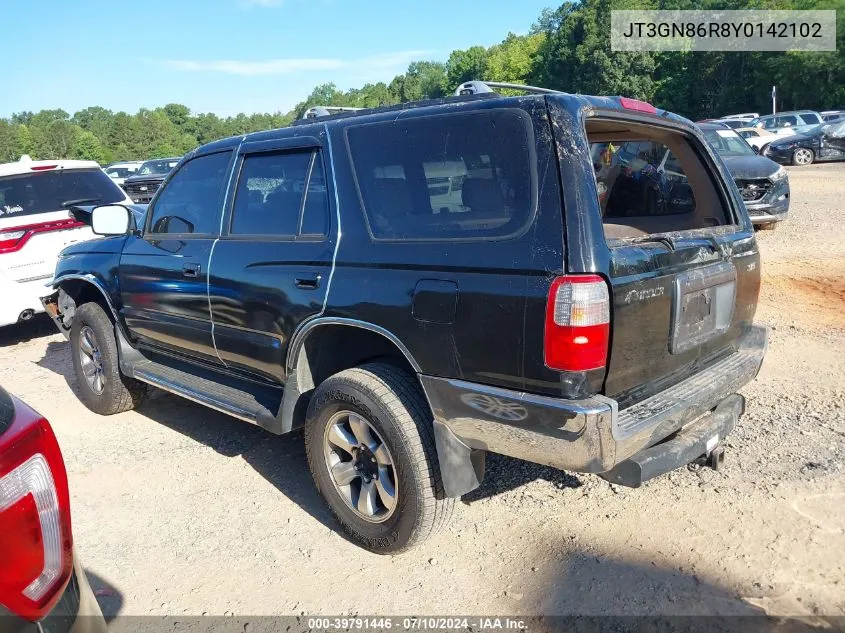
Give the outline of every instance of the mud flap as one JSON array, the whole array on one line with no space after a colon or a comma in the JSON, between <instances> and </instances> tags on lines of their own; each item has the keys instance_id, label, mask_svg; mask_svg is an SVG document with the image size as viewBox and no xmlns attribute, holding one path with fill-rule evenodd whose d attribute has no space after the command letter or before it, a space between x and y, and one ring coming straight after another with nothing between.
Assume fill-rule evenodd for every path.
<instances>
[{"instance_id":1,"label":"mud flap","mask_svg":"<svg viewBox=\"0 0 845 633\"><path fill-rule=\"evenodd\" d=\"M639 452L618 464L613 469L599 475L604 479L616 484L637 488L650 479L681 467L703 456L709 456L732 430L745 410L745 398L738 394L732 394L726 398L709 413L683 428L669 439Z\"/></svg>"},{"instance_id":2,"label":"mud flap","mask_svg":"<svg viewBox=\"0 0 845 633\"><path fill-rule=\"evenodd\" d=\"M459 497L479 487L484 477L486 452L468 447L445 425L435 420L434 425L435 442L443 485L447 497Z\"/></svg>"}]
</instances>

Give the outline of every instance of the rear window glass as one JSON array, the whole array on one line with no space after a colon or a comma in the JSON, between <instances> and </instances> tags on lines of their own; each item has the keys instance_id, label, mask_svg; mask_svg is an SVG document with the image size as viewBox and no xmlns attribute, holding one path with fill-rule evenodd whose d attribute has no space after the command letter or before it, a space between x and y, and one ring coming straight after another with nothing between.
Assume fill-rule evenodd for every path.
<instances>
[{"instance_id":1,"label":"rear window glass","mask_svg":"<svg viewBox=\"0 0 845 633\"><path fill-rule=\"evenodd\" d=\"M620 130L616 124L612 132L604 133L612 127L597 120L587 125L599 201L606 237L624 239L652 234L699 229L727 224L723 200L715 186L712 174L688 140L682 134L665 130L654 130L645 126L632 125L630 130ZM719 129L718 134L730 135L735 142L748 146L732 131ZM654 138L629 140L625 137L647 137L653 133ZM618 141L608 137L618 135Z\"/></svg>"},{"instance_id":2,"label":"rear window glass","mask_svg":"<svg viewBox=\"0 0 845 633\"><path fill-rule=\"evenodd\" d=\"M429 240L506 238L521 232L532 219L536 176L533 166L533 134L530 118L522 110L499 110L397 120L353 127L347 131L349 148L370 230L375 239Z\"/></svg>"},{"instance_id":3,"label":"rear window glass","mask_svg":"<svg viewBox=\"0 0 845 633\"><path fill-rule=\"evenodd\" d=\"M125 201L125 195L102 170L93 168L81 170L77 169L72 170L58 169L48 171L9 176L0 178L0 217L15 217L62 210L66 204L73 202L80 204L105 204Z\"/></svg>"}]
</instances>

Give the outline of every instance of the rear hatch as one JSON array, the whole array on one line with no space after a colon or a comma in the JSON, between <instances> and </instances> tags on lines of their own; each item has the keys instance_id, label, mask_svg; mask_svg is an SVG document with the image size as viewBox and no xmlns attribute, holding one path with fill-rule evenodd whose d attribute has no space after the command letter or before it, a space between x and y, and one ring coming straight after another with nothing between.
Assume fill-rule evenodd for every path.
<instances>
[{"instance_id":1,"label":"rear hatch","mask_svg":"<svg viewBox=\"0 0 845 633\"><path fill-rule=\"evenodd\" d=\"M748 215L727 170L697 130L679 118L653 109L649 104L614 99L596 100L602 107L587 109L587 117L564 100L557 104L550 100L551 116L570 116L581 123L566 144L579 150L561 158L565 200L567 267L569 273L600 272L610 284L611 334L602 392L616 399L623 408L661 391L731 353L753 321L760 284L759 255ZM582 196L567 195L564 170L583 174Z\"/></svg>"},{"instance_id":2,"label":"rear hatch","mask_svg":"<svg viewBox=\"0 0 845 633\"><path fill-rule=\"evenodd\" d=\"M55 269L56 259L60 251L69 244L94 237L89 227L71 217L66 207L73 203L101 204L126 202L125 194L99 168L63 169L58 164L53 167L40 165L33 170L0 177L0 275L19 283L23 283L51 278Z\"/></svg>"}]
</instances>

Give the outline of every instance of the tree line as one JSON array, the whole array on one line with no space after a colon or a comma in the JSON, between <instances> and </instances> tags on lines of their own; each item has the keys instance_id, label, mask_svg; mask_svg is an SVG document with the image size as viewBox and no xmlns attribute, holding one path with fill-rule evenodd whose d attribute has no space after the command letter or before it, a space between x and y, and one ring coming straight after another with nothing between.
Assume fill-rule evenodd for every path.
<instances>
[{"instance_id":1,"label":"tree line","mask_svg":"<svg viewBox=\"0 0 845 633\"><path fill-rule=\"evenodd\" d=\"M318 85L305 100L286 113L240 115L222 118L212 113L192 114L188 107L175 103L130 114L93 106L70 115L62 109L15 113L9 118L0 118L0 162L16 161L22 153L38 158L71 158L95 160L102 164L115 161L180 155L201 144L224 137L285 126L315 105L374 107L449 95L463 81L482 79L538 85L574 93L631 96L695 119L743 111L769 112L771 85L778 85L778 110L845 108L845 0L580 0L565 2L556 9L545 9L527 34L508 34L502 42L491 47L475 46L452 52L446 62L416 61L389 83L379 82L343 91L331 83ZM837 9L837 52L800 52L614 52L609 48L610 10L617 9Z\"/></svg>"}]
</instances>

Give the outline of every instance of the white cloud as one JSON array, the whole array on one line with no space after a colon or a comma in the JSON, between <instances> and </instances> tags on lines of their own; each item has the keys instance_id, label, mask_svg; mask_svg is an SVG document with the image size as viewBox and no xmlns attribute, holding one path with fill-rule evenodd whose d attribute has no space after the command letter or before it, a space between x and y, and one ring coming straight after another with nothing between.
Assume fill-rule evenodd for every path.
<instances>
[{"instance_id":1,"label":"white cloud","mask_svg":"<svg viewBox=\"0 0 845 633\"><path fill-rule=\"evenodd\" d=\"M247 8L252 7L259 7L266 8L280 6L285 0L241 0L240 5Z\"/></svg>"},{"instance_id":2,"label":"white cloud","mask_svg":"<svg viewBox=\"0 0 845 633\"><path fill-rule=\"evenodd\" d=\"M413 50L388 53L357 59L321 58L286 58L248 61L238 60L213 60L209 61L189 60L165 60L164 64L174 70L186 72L212 72L236 75L279 75L310 71L319 71L349 69L363 70L361 69L378 70L403 69L412 61L421 59L432 52L423 50ZM269 2L274 0L258 0L262 2Z\"/></svg>"}]
</instances>

